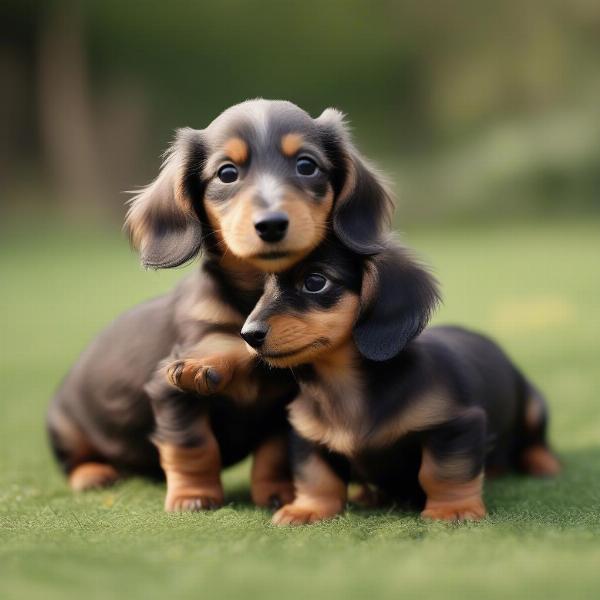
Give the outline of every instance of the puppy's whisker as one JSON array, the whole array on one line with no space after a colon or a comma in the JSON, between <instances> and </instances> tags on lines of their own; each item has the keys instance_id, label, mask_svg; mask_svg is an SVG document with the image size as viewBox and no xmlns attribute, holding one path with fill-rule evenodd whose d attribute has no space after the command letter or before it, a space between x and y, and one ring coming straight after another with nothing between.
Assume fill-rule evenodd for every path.
<instances>
[{"instance_id":1,"label":"puppy's whisker","mask_svg":"<svg viewBox=\"0 0 600 600\"><path fill-rule=\"evenodd\" d=\"M215 236L216 238L217 234L218 234L222 232L222 229L219 229L217 228L203 236L203 241L205 241L213 236ZM219 243L224 243L223 240L218 240Z\"/></svg>"},{"instance_id":2,"label":"puppy's whisker","mask_svg":"<svg viewBox=\"0 0 600 600\"><path fill-rule=\"evenodd\" d=\"M292 367L290 367L289 370L293 378L298 385L299 383L299 381Z\"/></svg>"}]
</instances>

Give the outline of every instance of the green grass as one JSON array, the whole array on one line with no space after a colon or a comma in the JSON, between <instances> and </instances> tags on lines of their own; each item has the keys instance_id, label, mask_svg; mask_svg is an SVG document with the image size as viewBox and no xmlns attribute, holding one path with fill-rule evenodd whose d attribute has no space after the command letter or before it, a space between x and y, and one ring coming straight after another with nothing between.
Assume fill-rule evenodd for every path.
<instances>
[{"instance_id":1,"label":"green grass","mask_svg":"<svg viewBox=\"0 0 600 600\"><path fill-rule=\"evenodd\" d=\"M166 515L162 511L163 487L140 480L128 481L108 491L72 496L50 458L43 431L44 408L61 377L93 335L118 312L170 286L182 274L143 272L118 233L47 227L33 233L14 226L0 236L0 598L122 597L333 598L461 597L466 598L593 598L600 594L600 320L597 301L600 296L600 223L591 221L409 230L407 238L435 267L445 293L445 303L436 320L462 323L494 334L548 395L552 411L552 438L567 468L555 482L512 477L492 482L485 488L490 517L480 524L456 525L423 523L412 513L351 511L331 523L286 531L270 526L268 513L251 508L247 499L247 464L226 473L230 504L215 513Z\"/></svg>"}]
</instances>

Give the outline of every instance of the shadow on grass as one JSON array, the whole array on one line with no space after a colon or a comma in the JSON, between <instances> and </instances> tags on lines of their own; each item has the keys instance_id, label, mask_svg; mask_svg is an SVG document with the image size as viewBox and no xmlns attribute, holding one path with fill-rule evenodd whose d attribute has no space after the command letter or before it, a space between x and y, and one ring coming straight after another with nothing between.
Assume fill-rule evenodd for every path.
<instances>
[{"instance_id":1,"label":"shadow on grass","mask_svg":"<svg viewBox=\"0 0 600 600\"><path fill-rule=\"evenodd\" d=\"M226 494L226 499L227 503L236 506L247 508L253 508L254 506L251 499L250 490L244 483L240 483L228 488Z\"/></svg>"},{"instance_id":2,"label":"shadow on grass","mask_svg":"<svg viewBox=\"0 0 600 600\"><path fill-rule=\"evenodd\" d=\"M488 482L486 496L489 510L492 515L505 516L517 512L524 513L541 521L556 523L560 521L568 525L570 517L580 520L589 520L590 524L600 525L600 513L597 509L600 492L600 447L591 447L560 453L563 470L559 477L544 479L513 475Z\"/></svg>"},{"instance_id":3,"label":"shadow on grass","mask_svg":"<svg viewBox=\"0 0 600 600\"><path fill-rule=\"evenodd\" d=\"M525 521L537 525L550 525L564 527L579 527L584 526L600 530L600 511L596 510L600 494L600 446L563 452L559 455L563 465L563 471L558 477L549 479L534 478L515 474L493 479L486 483L485 496L489 514L488 521L513 523L522 526ZM351 503L349 513L362 518L379 517L418 518L418 512L391 505L375 509L366 509ZM227 503L234 508L253 509L248 486L243 482L237 482L227 490Z\"/></svg>"}]
</instances>

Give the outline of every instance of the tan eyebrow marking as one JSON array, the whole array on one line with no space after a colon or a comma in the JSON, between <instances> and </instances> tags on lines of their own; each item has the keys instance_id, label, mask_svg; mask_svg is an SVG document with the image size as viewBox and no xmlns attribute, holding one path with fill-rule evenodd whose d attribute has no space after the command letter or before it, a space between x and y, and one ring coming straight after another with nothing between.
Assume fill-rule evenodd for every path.
<instances>
[{"instance_id":1,"label":"tan eyebrow marking","mask_svg":"<svg viewBox=\"0 0 600 600\"><path fill-rule=\"evenodd\" d=\"M244 164L248 158L248 146L245 141L238 137L228 139L224 146L224 150L228 157L237 164Z\"/></svg>"},{"instance_id":2,"label":"tan eyebrow marking","mask_svg":"<svg viewBox=\"0 0 600 600\"><path fill-rule=\"evenodd\" d=\"M291 157L295 155L302 146L304 139L302 135L298 133L288 133L281 138L281 147L283 152L286 156Z\"/></svg>"}]
</instances>

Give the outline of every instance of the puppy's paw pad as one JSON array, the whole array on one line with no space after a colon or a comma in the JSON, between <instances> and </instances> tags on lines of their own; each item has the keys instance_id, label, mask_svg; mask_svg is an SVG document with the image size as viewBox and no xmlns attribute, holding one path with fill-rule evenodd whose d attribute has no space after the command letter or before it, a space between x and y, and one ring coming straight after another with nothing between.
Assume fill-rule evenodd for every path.
<instances>
[{"instance_id":1,"label":"puppy's paw pad","mask_svg":"<svg viewBox=\"0 0 600 600\"><path fill-rule=\"evenodd\" d=\"M90 462L81 464L72 471L69 476L69 484L72 490L79 492L94 489L100 489L114 484L119 478L117 471L110 465L101 463L94 463Z\"/></svg>"}]
</instances>

